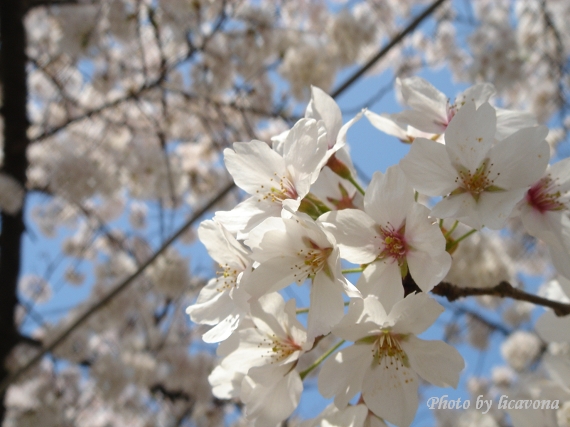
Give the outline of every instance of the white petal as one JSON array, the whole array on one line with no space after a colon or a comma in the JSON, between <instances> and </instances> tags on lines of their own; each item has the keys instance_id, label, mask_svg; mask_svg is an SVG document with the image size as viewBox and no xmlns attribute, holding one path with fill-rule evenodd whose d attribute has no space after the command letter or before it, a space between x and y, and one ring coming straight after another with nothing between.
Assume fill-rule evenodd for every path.
<instances>
[{"instance_id":1,"label":"white petal","mask_svg":"<svg viewBox=\"0 0 570 427\"><path fill-rule=\"evenodd\" d=\"M327 148L326 140L318 138L318 127L317 122L313 119L300 119L290 131L284 143L284 152L283 157L300 197L304 197L308 192L310 185L315 181L318 176L318 172L317 167L322 161L327 152Z\"/></svg>"},{"instance_id":2,"label":"white petal","mask_svg":"<svg viewBox=\"0 0 570 427\"><path fill-rule=\"evenodd\" d=\"M316 274L311 286L310 297L310 308L308 316L307 329L308 336L312 338L330 333L332 327L340 321L344 314L344 310L343 287L339 280L335 279L332 280L322 271Z\"/></svg>"},{"instance_id":3,"label":"white petal","mask_svg":"<svg viewBox=\"0 0 570 427\"><path fill-rule=\"evenodd\" d=\"M553 264L559 274L565 278L570 279L570 244L563 249L557 247L549 246L549 253Z\"/></svg>"},{"instance_id":4,"label":"white petal","mask_svg":"<svg viewBox=\"0 0 570 427\"><path fill-rule=\"evenodd\" d=\"M548 129L542 125L537 127L522 129L496 144L489 152L489 160L492 165L488 168L493 172L489 175L494 181L494 185L506 189L528 187L540 179L545 171L550 157L550 149L548 144L544 139L548 133ZM500 176L495 176L498 171Z\"/></svg>"},{"instance_id":5,"label":"white petal","mask_svg":"<svg viewBox=\"0 0 570 427\"><path fill-rule=\"evenodd\" d=\"M405 103L414 110L392 115L397 118L403 116L410 121L405 122L422 131L433 133L440 133L444 131L447 124L447 97L424 79L419 77L412 77L403 80L397 79L397 85L400 89Z\"/></svg>"},{"instance_id":6,"label":"white petal","mask_svg":"<svg viewBox=\"0 0 570 427\"><path fill-rule=\"evenodd\" d=\"M363 383L363 392L362 393L364 401L368 407L373 413L387 421L399 427L408 427L414 419L418 406L418 391L419 381L417 376L414 371L402 365L397 366L397 361L391 366L389 357L384 357L379 363L373 362L372 368L367 371Z\"/></svg>"},{"instance_id":7,"label":"white petal","mask_svg":"<svg viewBox=\"0 0 570 427\"><path fill-rule=\"evenodd\" d=\"M350 120L341 127L336 137L336 141L333 147L329 149L329 151L336 152L342 148L346 146L346 139L348 130L351 126L362 118L362 113L358 113L355 117Z\"/></svg>"},{"instance_id":8,"label":"white petal","mask_svg":"<svg viewBox=\"0 0 570 427\"><path fill-rule=\"evenodd\" d=\"M491 229L498 230L504 227L514 208L519 201L525 196L525 188L508 191L490 192L485 192L481 193L476 205L478 216L483 225Z\"/></svg>"},{"instance_id":9,"label":"white petal","mask_svg":"<svg viewBox=\"0 0 570 427\"><path fill-rule=\"evenodd\" d=\"M340 109L332 97L331 97L321 89L315 86L311 86L311 99L307 107L305 114L305 118L312 118L316 120L323 120L327 131L328 141L328 147L330 148L335 144L337 136L342 125L342 115Z\"/></svg>"},{"instance_id":10,"label":"white petal","mask_svg":"<svg viewBox=\"0 0 570 427\"><path fill-rule=\"evenodd\" d=\"M393 309L389 312L389 320L395 325L392 329L392 333L412 334L417 335L423 332L435 322L435 321L444 310L443 307L432 298L423 293L410 294L405 298L394 305Z\"/></svg>"},{"instance_id":11,"label":"white petal","mask_svg":"<svg viewBox=\"0 0 570 427\"><path fill-rule=\"evenodd\" d=\"M401 126L395 121L387 115L380 115L367 110L363 113L373 126L385 133L394 136L399 139L404 141L408 140L408 136L406 130L406 128Z\"/></svg>"},{"instance_id":12,"label":"white petal","mask_svg":"<svg viewBox=\"0 0 570 427\"><path fill-rule=\"evenodd\" d=\"M495 138L500 141L519 130L525 128L536 126L538 124L534 114L527 112L508 110L496 108L497 118L497 128Z\"/></svg>"},{"instance_id":13,"label":"white petal","mask_svg":"<svg viewBox=\"0 0 570 427\"><path fill-rule=\"evenodd\" d=\"M457 173L451 164L445 146L434 141L423 138L416 138L408 154L399 163L406 176L414 188L421 193L430 196L439 196L448 194L458 187L455 181Z\"/></svg>"},{"instance_id":14,"label":"white petal","mask_svg":"<svg viewBox=\"0 0 570 427\"><path fill-rule=\"evenodd\" d=\"M321 216L318 221L334 236L340 250L341 257L352 263L359 264L364 264L372 261L379 255L379 236L375 229L376 223L365 213L359 210L353 209L345 209L340 211L335 211L327 213Z\"/></svg>"},{"instance_id":15,"label":"white petal","mask_svg":"<svg viewBox=\"0 0 570 427\"><path fill-rule=\"evenodd\" d=\"M402 283L401 270L397 262L391 259L387 259L374 262L368 265L357 282L357 286L364 296L372 295L379 299L379 300L388 313L395 303L404 298L404 289Z\"/></svg>"},{"instance_id":16,"label":"white petal","mask_svg":"<svg viewBox=\"0 0 570 427\"><path fill-rule=\"evenodd\" d=\"M292 268L297 262L302 262L296 257L285 256L266 261L258 266L251 274L248 281L239 286L253 297L258 298L266 294L278 291L297 280L297 270ZM303 280L307 277L304 274Z\"/></svg>"},{"instance_id":17,"label":"white petal","mask_svg":"<svg viewBox=\"0 0 570 427\"><path fill-rule=\"evenodd\" d=\"M568 187L570 184L570 158L565 158L550 166L547 172L551 177L552 179L556 179L562 188L560 189L562 192L566 192L570 190Z\"/></svg>"},{"instance_id":18,"label":"white petal","mask_svg":"<svg viewBox=\"0 0 570 427\"><path fill-rule=\"evenodd\" d=\"M241 240L247 238L249 231L260 224L266 219L270 217L279 216L282 209L281 204L268 201L260 201L256 196L252 196L243 201L230 211L217 211L213 219L219 222L231 233Z\"/></svg>"},{"instance_id":19,"label":"white petal","mask_svg":"<svg viewBox=\"0 0 570 427\"><path fill-rule=\"evenodd\" d=\"M288 335L284 328L285 323L284 319L287 315L285 312L285 302L282 296L277 293L272 293L262 296L258 300L250 302L250 307L252 318L259 331L270 336L275 335L280 338L284 338ZM295 301L290 299L294 306Z\"/></svg>"},{"instance_id":20,"label":"white petal","mask_svg":"<svg viewBox=\"0 0 570 427\"><path fill-rule=\"evenodd\" d=\"M462 357L456 349L442 341L429 341L423 340L411 335L400 343L402 348L408 357L411 368L424 379L432 384L441 387L457 387L460 377L460 373L465 368L465 363Z\"/></svg>"},{"instance_id":21,"label":"white petal","mask_svg":"<svg viewBox=\"0 0 570 427\"><path fill-rule=\"evenodd\" d=\"M476 229L480 229L485 225L480 217L479 211L477 208L477 203L470 193L463 193L446 197L436 204L432 210L431 215L438 218L452 218L457 220Z\"/></svg>"},{"instance_id":22,"label":"white petal","mask_svg":"<svg viewBox=\"0 0 570 427\"><path fill-rule=\"evenodd\" d=\"M232 149L228 148L224 150L224 159L226 167L234 179L236 185L252 195L262 188L270 188L271 184L270 179L275 177L275 173L280 177L285 176L286 172L285 163L282 157L271 149L265 142L254 140L250 142L235 142Z\"/></svg>"},{"instance_id":23,"label":"white petal","mask_svg":"<svg viewBox=\"0 0 570 427\"><path fill-rule=\"evenodd\" d=\"M318 379L318 388L323 397L328 398L335 396L334 403L338 408L343 409L355 395L362 390L362 385L365 374L369 368L373 357L371 344L360 344L350 346L341 350L333 356L326 359L322 366Z\"/></svg>"},{"instance_id":24,"label":"white petal","mask_svg":"<svg viewBox=\"0 0 570 427\"><path fill-rule=\"evenodd\" d=\"M415 282L423 292L428 292L442 280L445 278L451 266L452 262L451 256L447 252L443 251L436 254L432 254L425 252L419 252L413 251L407 257L409 271Z\"/></svg>"},{"instance_id":25,"label":"white petal","mask_svg":"<svg viewBox=\"0 0 570 427\"><path fill-rule=\"evenodd\" d=\"M559 384L567 390L570 389L570 358L566 355L557 355L557 356L547 353L546 353L543 360L548 372L553 379Z\"/></svg>"},{"instance_id":26,"label":"white petal","mask_svg":"<svg viewBox=\"0 0 570 427\"><path fill-rule=\"evenodd\" d=\"M186 313L190 315L191 320L195 323L213 325L218 323L236 310L236 306L230 296L229 292L219 292L219 284L217 279L211 279L206 286L201 289L197 302L186 309Z\"/></svg>"},{"instance_id":27,"label":"white petal","mask_svg":"<svg viewBox=\"0 0 570 427\"><path fill-rule=\"evenodd\" d=\"M467 89L461 94L456 98L456 105L462 104L468 101L474 102L477 107L484 103L488 101L491 96L496 93L496 91L493 85L489 83L479 83Z\"/></svg>"},{"instance_id":28,"label":"white petal","mask_svg":"<svg viewBox=\"0 0 570 427\"><path fill-rule=\"evenodd\" d=\"M246 267L249 262L247 261L248 255L248 251L236 239L233 235L229 233L221 223L213 220L205 220L200 225L198 229L198 235L200 240L206 247L210 256L217 262L222 265L227 263L233 266L237 266Z\"/></svg>"},{"instance_id":29,"label":"white petal","mask_svg":"<svg viewBox=\"0 0 570 427\"><path fill-rule=\"evenodd\" d=\"M520 217L524 227L529 234L542 240L548 244L562 247L562 243L560 239L564 221L564 215L562 211L549 211L541 212L525 202L524 201L520 210Z\"/></svg>"},{"instance_id":30,"label":"white petal","mask_svg":"<svg viewBox=\"0 0 570 427\"><path fill-rule=\"evenodd\" d=\"M365 212L383 227L390 226L397 230L402 226L409 210L414 202L414 192L404 173L397 164L388 168L385 174L379 172L375 172L367 189L364 200Z\"/></svg>"},{"instance_id":31,"label":"white petal","mask_svg":"<svg viewBox=\"0 0 570 427\"><path fill-rule=\"evenodd\" d=\"M487 103L483 103L477 110L473 102L467 101L459 110L449 124L445 133L445 146L451 162L455 167L463 166L473 173L481 164L486 157L489 150L494 142L494 138L496 126L496 116L494 108Z\"/></svg>"},{"instance_id":32,"label":"white petal","mask_svg":"<svg viewBox=\"0 0 570 427\"><path fill-rule=\"evenodd\" d=\"M202 336L203 341L207 343L217 343L226 340L237 328L242 317L242 313L237 312L228 316Z\"/></svg>"},{"instance_id":33,"label":"white petal","mask_svg":"<svg viewBox=\"0 0 570 427\"><path fill-rule=\"evenodd\" d=\"M213 395L220 399L231 399L238 398L241 390L241 384L245 373L237 372L222 366L216 366L215 368L208 377L208 381L212 387L212 391Z\"/></svg>"},{"instance_id":34,"label":"white petal","mask_svg":"<svg viewBox=\"0 0 570 427\"><path fill-rule=\"evenodd\" d=\"M371 296L364 299L358 298L351 299L348 312L342 319L333 329L335 335L345 340L355 342L365 337L373 335L380 332L382 326L388 317L384 308L377 298Z\"/></svg>"},{"instance_id":35,"label":"white petal","mask_svg":"<svg viewBox=\"0 0 570 427\"><path fill-rule=\"evenodd\" d=\"M446 243L442 233L438 225L433 223L428 217L429 211L425 206L414 203L406 221L405 239L407 244L411 248L407 254L406 257L410 273L419 287L426 293L430 290L445 277L451 266L451 257L445 250Z\"/></svg>"},{"instance_id":36,"label":"white petal","mask_svg":"<svg viewBox=\"0 0 570 427\"><path fill-rule=\"evenodd\" d=\"M291 370L291 366L286 365L277 369L267 366L251 369L242 384L241 400L246 404L245 413L246 417L255 420L255 426L263 427L275 425L289 416L298 405L303 388L302 382L296 370Z\"/></svg>"},{"instance_id":37,"label":"white petal","mask_svg":"<svg viewBox=\"0 0 570 427\"><path fill-rule=\"evenodd\" d=\"M406 110L399 113L392 114L388 116L397 122L407 124L423 132L436 135L444 133L447 126L447 120L446 113L436 113L431 111L427 112L412 110Z\"/></svg>"}]
</instances>

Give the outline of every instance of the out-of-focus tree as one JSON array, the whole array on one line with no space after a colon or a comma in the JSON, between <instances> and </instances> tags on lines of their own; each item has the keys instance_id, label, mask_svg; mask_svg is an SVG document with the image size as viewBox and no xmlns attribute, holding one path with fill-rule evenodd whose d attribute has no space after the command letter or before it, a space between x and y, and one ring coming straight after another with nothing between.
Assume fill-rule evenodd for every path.
<instances>
[{"instance_id":1,"label":"out-of-focus tree","mask_svg":"<svg viewBox=\"0 0 570 427\"><path fill-rule=\"evenodd\" d=\"M221 162L221 151L237 141L267 141L294 125L299 104L308 102L312 84L332 93L340 71L352 66L373 73L389 72L394 77L407 77L426 68L448 67L458 81L494 83L503 107L533 112L543 124L558 114L557 126L548 137L553 147L566 136L568 110L569 4L556 0L447 2L362 0L357 2L212 0L103 0L99 1L47 0L14 1L0 3L0 82L2 86L3 155L0 176L1 233L0 238L0 420L7 426L150 426L223 426L228 412L241 410L239 401L214 398L207 378L215 364L212 352L200 350L202 328L190 324L185 312L209 277L190 261L187 248L195 241L194 224L208 210L232 209L240 197ZM459 280L475 265L489 273L483 286L495 286L502 280L513 281L522 262L490 236L458 247L469 262L451 272ZM51 319L44 318L40 305L57 298L70 286L88 288L86 300ZM483 316L464 310L457 315L496 331ZM382 96L386 88L375 88L359 107L366 107ZM431 5L430 11L403 34L408 21ZM512 305L513 317L525 318L526 308ZM33 258L33 271L23 271L26 256ZM516 242L529 237L515 228ZM481 256L493 250L499 260ZM542 271L544 265L537 260L535 271ZM410 31L425 20L431 24Z\"/></svg>"}]
</instances>

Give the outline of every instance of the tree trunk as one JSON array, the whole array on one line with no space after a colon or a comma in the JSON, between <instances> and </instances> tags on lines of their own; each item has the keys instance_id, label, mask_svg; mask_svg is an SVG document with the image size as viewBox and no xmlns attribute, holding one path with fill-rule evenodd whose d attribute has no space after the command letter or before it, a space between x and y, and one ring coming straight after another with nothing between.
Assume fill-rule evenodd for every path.
<instances>
[{"instance_id":1,"label":"tree trunk","mask_svg":"<svg viewBox=\"0 0 570 427\"><path fill-rule=\"evenodd\" d=\"M4 121L4 160L2 171L25 185L27 164L26 151L29 142L27 136L28 122L26 106L27 102L26 61L26 41L24 23L25 6L22 0L0 0L0 76L2 87L2 114ZM7 357L18 342L19 335L15 323L14 315L17 302L17 284L20 271L22 238L24 231L23 211L15 215L1 214L0 255L0 382L6 378L7 374L5 363ZM5 416L4 394L0 398L0 424L2 424Z\"/></svg>"}]
</instances>

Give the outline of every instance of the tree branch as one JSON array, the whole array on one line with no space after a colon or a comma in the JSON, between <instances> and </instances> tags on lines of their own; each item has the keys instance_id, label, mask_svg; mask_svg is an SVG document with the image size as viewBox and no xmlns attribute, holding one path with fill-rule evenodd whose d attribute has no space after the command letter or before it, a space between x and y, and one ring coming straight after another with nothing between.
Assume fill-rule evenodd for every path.
<instances>
[{"instance_id":1,"label":"tree branch","mask_svg":"<svg viewBox=\"0 0 570 427\"><path fill-rule=\"evenodd\" d=\"M146 261L140 265L136 271L130 276L118 284L108 293L101 299L90 307L47 345L37 354L23 366L5 379L0 384L0 393L4 392L8 386L19 378L42 359L45 355L53 350L95 313L107 304L116 296L124 290L136 279L175 241L190 227L204 215L208 211L219 202L234 188L235 184L232 182L224 187L221 192L202 208L194 213L182 227L162 244L160 248Z\"/></svg>"},{"instance_id":2,"label":"tree branch","mask_svg":"<svg viewBox=\"0 0 570 427\"><path fill-rule=\"evenodd\" d=\"M460 287L443 281L433 288L431 292L436 295L446 297L448 301L452 302L460 298L464 298L470 296L494 296L502 298L510 298L516 300L529 302L538 305L551 308L557 316L565 316L570 314L570 304L567 304L551 300L532 294L523 291L513 287L510 283L503 281L494 287L484 288Z\"/></svg>"},{"instance_id":3,"label":"tree branch","mask_svg":"<svg viewBox=\"0 0 570 427\"><path fill-rule=\"evenodd\" d=\"M421 14L414 19L410 24L394 37L390 41L387 45L383 48L363 66L352 75L339 87L334 91L333 91L331 95L334 99L341 94L393 48L403 40L405 36L414 31L416 27L434 12L446 0L436 0Z\"/></svg>"}]
</instances>

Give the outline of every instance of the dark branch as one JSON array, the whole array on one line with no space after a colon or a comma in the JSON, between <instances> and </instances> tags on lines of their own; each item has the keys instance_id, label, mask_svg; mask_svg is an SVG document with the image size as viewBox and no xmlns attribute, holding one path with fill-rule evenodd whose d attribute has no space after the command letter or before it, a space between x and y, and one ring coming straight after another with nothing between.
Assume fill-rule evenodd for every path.
<instances>
[{"instance_id":1,"label":"dark branch","mask_svg":"<svg viewBox=\"0 0 570 427\"><path fill-rule=\"evenodd\" d=\"M570 304L566 304L551 300L532 294L525 292L514 287L507 282L504 281L493 287L485 288L461 287L446 282L442 282L432 289L433 294L445 297L451 302L461 298L472 296L494 296L502 298L510 298L516 300L529 302L538 305L551 308L557 316L565 316L570 314Z\"/></svg>"}]
</instances>

